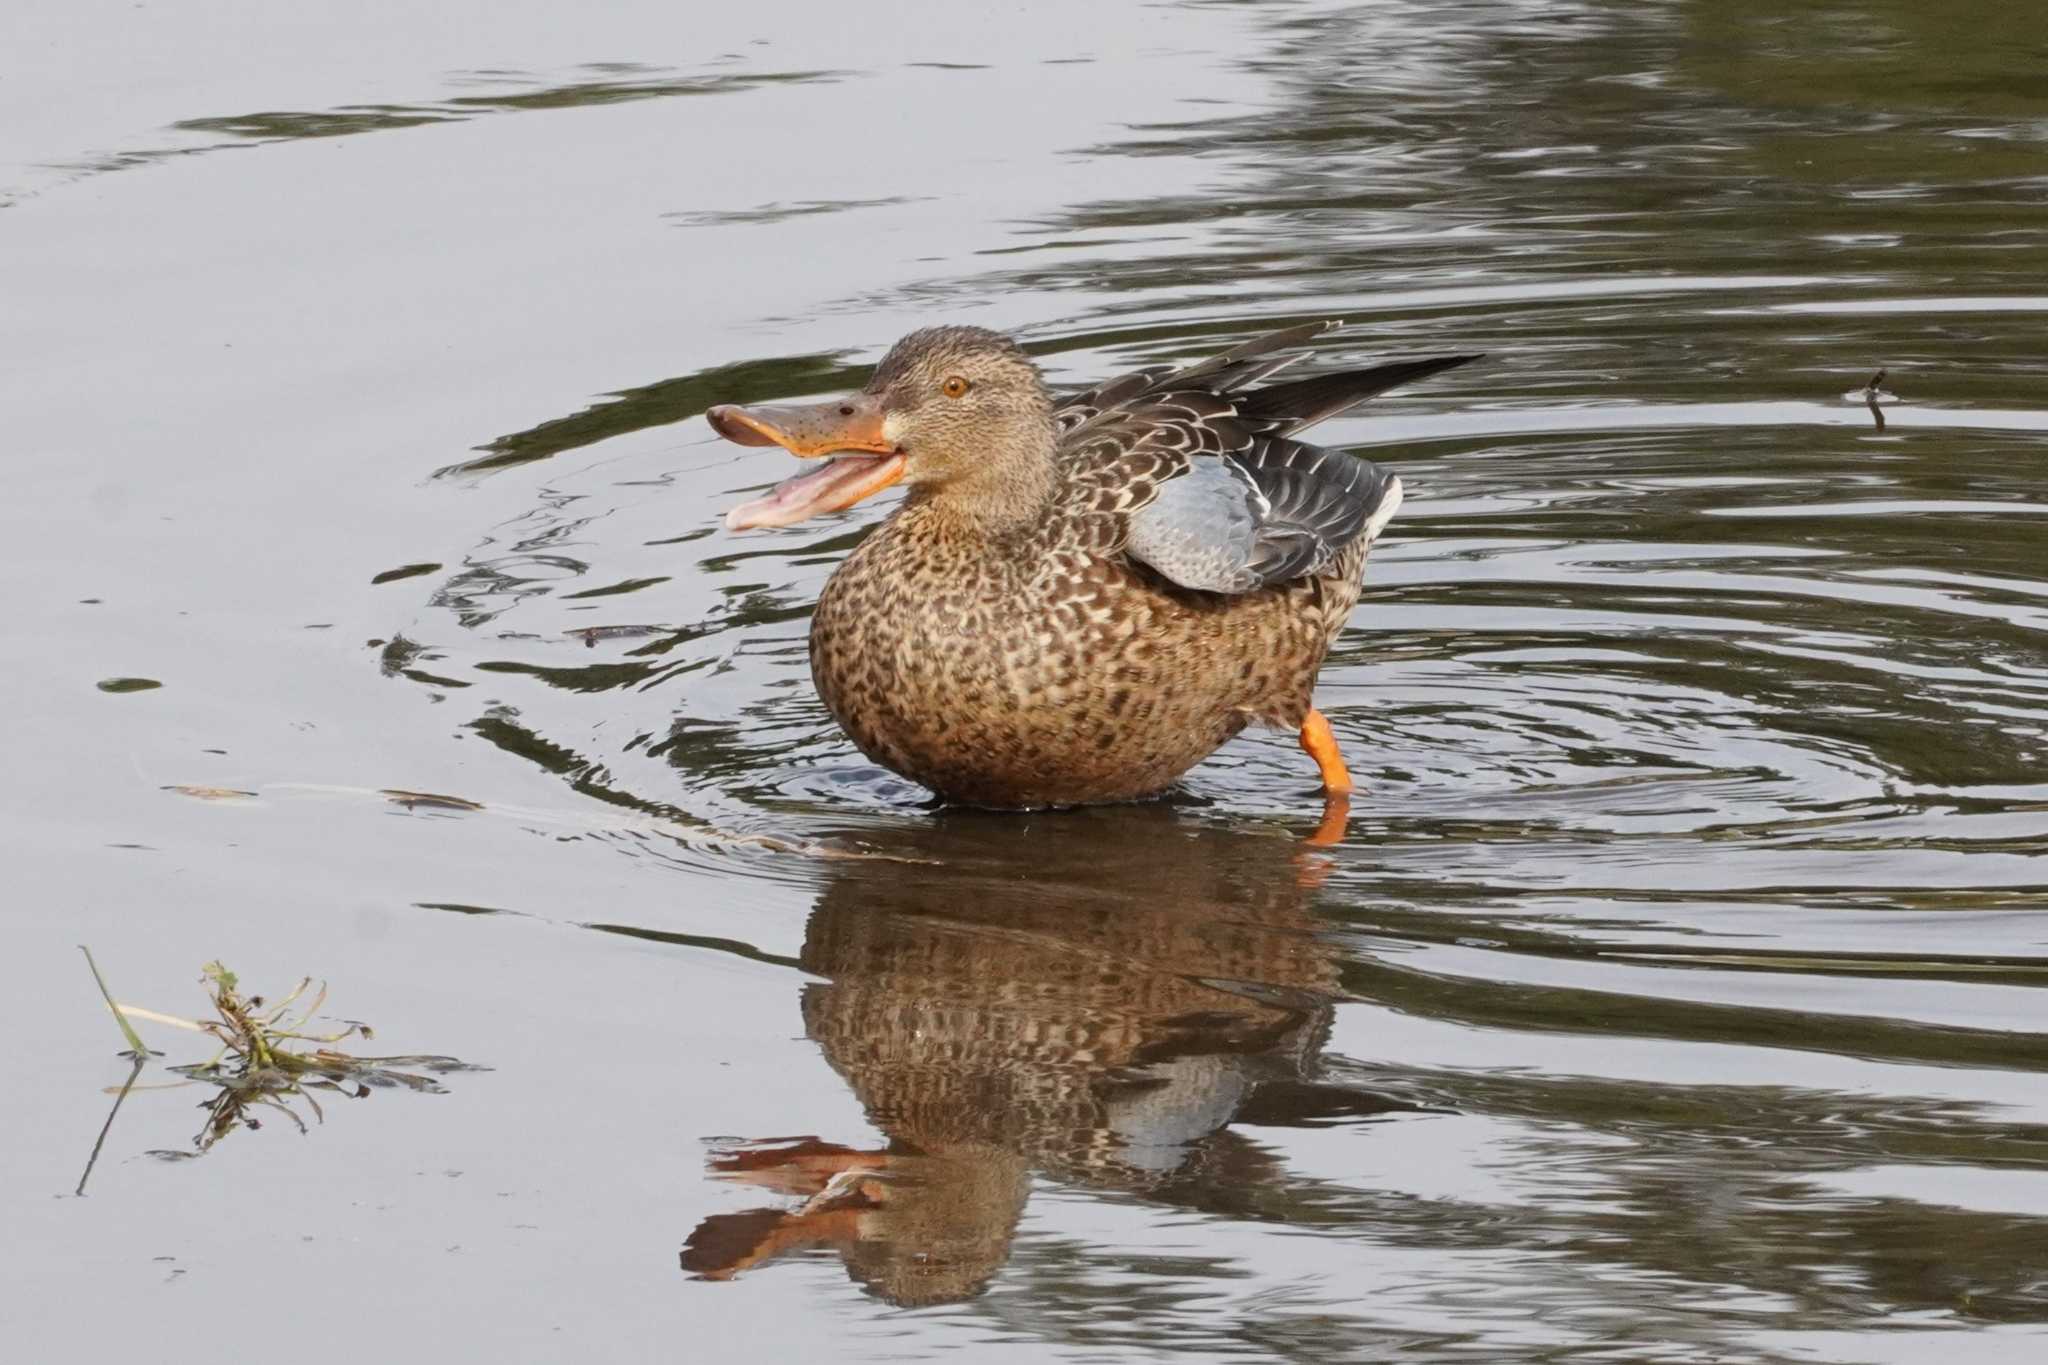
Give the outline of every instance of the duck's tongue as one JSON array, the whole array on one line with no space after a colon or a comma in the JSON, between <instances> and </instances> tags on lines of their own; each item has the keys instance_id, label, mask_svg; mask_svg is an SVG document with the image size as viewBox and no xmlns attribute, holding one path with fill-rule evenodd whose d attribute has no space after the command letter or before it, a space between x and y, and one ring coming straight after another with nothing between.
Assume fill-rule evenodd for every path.
<instances>
[{"instance_id":1,"label":"duck's tongue","mask_svg":"<svg viewBox=\"0 0 2048 1365\"><path fill-rule=\"evenodd\" d=\"M788 526L824 514L839 511L894 484L902 477L907 460L902 454L841 453L824 461L822 467L810 469L777 485L769 494L729 509L724 521L729 531Z\"/></svg>"}]
</instances>

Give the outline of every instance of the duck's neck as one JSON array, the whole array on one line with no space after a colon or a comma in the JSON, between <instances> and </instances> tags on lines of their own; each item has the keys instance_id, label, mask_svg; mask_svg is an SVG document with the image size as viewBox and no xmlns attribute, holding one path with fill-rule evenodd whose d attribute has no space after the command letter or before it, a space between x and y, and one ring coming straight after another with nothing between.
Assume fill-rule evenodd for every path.
<instances>
[{"instance_id":1,"label":"duck's neck","mask_svg":"<svg viewBox=\"0 0 2048 1365\"><path fill-rule=\"evenodd\" d=\"M1055 495L1058 482L1053 438L991 451L968 472L939 485L913 490L911 503L961 533L1001 540L1044 524Z\"/></svg>"}]
</instances>

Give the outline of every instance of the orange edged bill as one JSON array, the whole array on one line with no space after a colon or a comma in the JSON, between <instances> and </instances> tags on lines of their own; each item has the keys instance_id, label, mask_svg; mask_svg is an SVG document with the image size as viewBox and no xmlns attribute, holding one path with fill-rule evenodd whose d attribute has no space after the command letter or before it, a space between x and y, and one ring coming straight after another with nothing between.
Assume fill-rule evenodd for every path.
<instances>
[{"instance_id":1,"label":"orange edged bill","mask_svg":"<svg viewBox=\"0 0 2048 1365\"><path fill-rule=\"evenodd\" d=\"M901 480L908 460L884 434L884 416L878 398L861 394L817 404L744 407L723 404L709 409L707 419L720 436L746 446L780 446L803 459L825 459L824 465L786 480L764 496L731 508L724 521L730 531L785 526L847 508Z\"/></svg>"}]
</instances>

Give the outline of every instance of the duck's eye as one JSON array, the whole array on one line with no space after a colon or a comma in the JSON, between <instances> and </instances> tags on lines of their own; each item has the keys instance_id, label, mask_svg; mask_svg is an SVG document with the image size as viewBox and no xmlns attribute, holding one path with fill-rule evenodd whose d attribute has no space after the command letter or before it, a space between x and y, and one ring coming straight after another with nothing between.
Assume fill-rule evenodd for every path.
<instances>
[{"instance_id":1,"label":"duck's eye","mask_svg":"<svg viewBox=\"0 0 2048 1365\"><path fill-rule=\"evenodd\" d=\"M958 375L952 375L943 380L942 391L947 397L955 399L963 397L971 389L971 384L965 377Z\"/></svg>"}]
</instances>

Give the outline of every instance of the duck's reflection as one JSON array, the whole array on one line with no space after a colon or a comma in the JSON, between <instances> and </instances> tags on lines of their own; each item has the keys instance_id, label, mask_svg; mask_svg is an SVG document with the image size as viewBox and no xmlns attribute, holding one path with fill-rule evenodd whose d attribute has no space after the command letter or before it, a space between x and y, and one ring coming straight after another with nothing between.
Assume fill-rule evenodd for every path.
<instances>
[{"instance_id":1,"label":"duck's reflection","mask_svg":"<svg viewBox=\"0 0 2048 1365\"><path fill-rule=\"evenodd\" d=\"M825 980L802 990L804 1027L890 1142L868 1150L808 1137L727 1146L712 1157L712 1169L796 1202L707 1218L686 1241L683 1268L722 1279L799 1249L830 1247L873 1292L901 1305L953 1301L976 1293L1005 1262L1034 1174L1200 1208L1236 1207L1278 1176L1271 1156L1230 1129L1233 1123L1296 1124L1409 1107L1314 1079L1338 979L1335 951L1318 937L1308 901L1322 865L1281 837L1203 828L1168 809L1130 807L1046 817L941 816L892 852L929 861L916 864L843 863L808 923L801 965Z\"/></svg>"}]
</instances>

